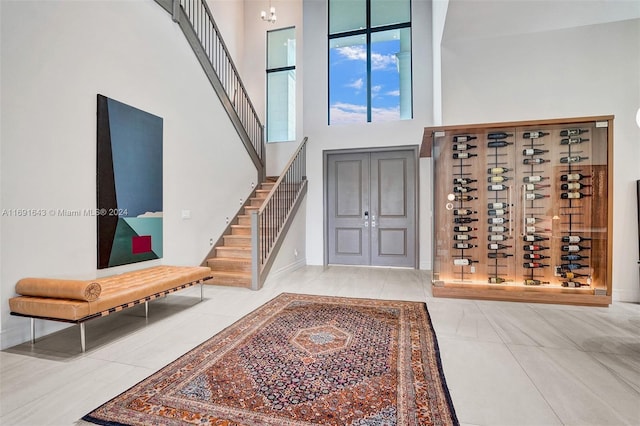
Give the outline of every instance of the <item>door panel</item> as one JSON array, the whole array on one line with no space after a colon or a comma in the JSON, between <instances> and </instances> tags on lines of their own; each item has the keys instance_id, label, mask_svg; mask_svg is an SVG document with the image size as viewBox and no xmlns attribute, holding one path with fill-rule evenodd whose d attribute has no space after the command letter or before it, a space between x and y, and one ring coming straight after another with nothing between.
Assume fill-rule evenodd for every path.
<instances>
[{"instance_id":1,"label":"door panel","mask_svg":"<svg viewBox=\"0 0 640 426\"><path fill-rule=\"evenodd\" d=\"M371 154L371 175L372 187L376 188L371 194L372 265L383 266L392 266L415 267L415 244L416 240L415 215L415 163L413 151L396 151L392 152L375 152Z\"/></svg>"},{"instance_id":2,"label":"door panel","mask_svg":"<svg viewBox=\"0 0 640 426\"><path fill-rule=\"evenodd\" d=\"M369 153L355 153L353 154L338 154L329 156L328 163L328 239L329 249L328 262L334 264L368 265L370 261L370 235L365 225L364 212L368 211L369 199Z\"/></svg>"},{"instance_id":3,"label":"door panel","mask_svg":"<svg viewBox=\"0 0 640 426\"><path fill-rule=\"evenodd\" d=\"M327 220L328 232L328 263L336 264L415 267L416 254L415 249L416 235L415 212L415 152L411 150L402 151L382 151L370 153L356 153L332 154L328 156L327 184L328 216Z\"/></svg>"}]
</instances>

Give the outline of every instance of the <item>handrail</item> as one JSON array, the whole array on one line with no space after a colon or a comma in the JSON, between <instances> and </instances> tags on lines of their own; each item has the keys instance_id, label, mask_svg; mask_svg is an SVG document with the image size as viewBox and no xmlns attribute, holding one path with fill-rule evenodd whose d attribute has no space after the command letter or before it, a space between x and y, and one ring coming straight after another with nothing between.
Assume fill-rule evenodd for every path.
<instances>
[{"instance_id":1,"label":"handrail","mask_svg":"<svg viewBox=\"0 0 640 426\"><path fill-rule=\"evenodd\" d=\"M291 213L295 211L301 200L301 196L307 188L306 163L306 143L309 138L305 137L293 155L260 208L251 214L252 256L252 288L255 290L259 289L273 260L272 254L277 250L282 241L281 237L286 229L290 225Z\"/></svg>"},{"instance_id":2,"label":"handrail","mask_svg":"<svg viewBox=\"0 0 640 426\"><path fill-rule=\"evenodd\" d=\"M276 192L276 188L278 188L282 181L286 179L287 173L291 168L294 163L298 158L301 150L305 150L304 154L306 154L306 143L309 137L304 137L303 141L300 144L285 167L283 172L275 182L272 190L265 199L262 205L258 210L258 214L262 214L266 208L272 198ZM304 172L306 173L306 169L306 164L304 164L305 168ZM306 180L306 175L305 173L304 177Z\"/></svg>"},{"instance_id":3,"label":"handrail","mask_svg":"<svg viewBox=\"0 0 640 426\"><path fill-rule=\"evenodd\" d=\"M265 155L264 138L264 128L252 103L247 92L211 12L205 0L173 0L179 3L201 45L208 60L215 72L252 145L263 164Z\"/></svg>"}]
</instances>

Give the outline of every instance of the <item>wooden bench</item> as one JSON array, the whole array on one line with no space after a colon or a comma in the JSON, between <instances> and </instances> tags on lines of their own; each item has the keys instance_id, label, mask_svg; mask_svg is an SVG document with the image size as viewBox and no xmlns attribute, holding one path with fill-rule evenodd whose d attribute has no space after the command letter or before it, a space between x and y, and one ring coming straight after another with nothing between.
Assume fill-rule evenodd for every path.
<instances>
[{"instance_id":1,"label":"wooden bench","mask_svg":"<svg viewBox=\"0 0 640 426\"><path fill-rule=\"evenodd\" d=\"M207 267L171 266L157 266L88 281L41 278L23 278L16 285L16 292L20 295L9 299L11 315L31 318L31 341L35 344L35 320L39 319L79 324L82 352L85 352L85 322L91 319L102 317L144 303L145 307L145 315L148 315L148 302L176 291L200 284L201 288L201 301L203 297L202 283L211 277L211 270Z\"/></svg>"}]
</instances>

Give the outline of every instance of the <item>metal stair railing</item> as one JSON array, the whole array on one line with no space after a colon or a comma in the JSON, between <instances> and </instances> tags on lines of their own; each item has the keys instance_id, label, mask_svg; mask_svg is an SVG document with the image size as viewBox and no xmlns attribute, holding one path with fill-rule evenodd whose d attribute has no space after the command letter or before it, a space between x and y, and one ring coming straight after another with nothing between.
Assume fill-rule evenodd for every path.
<instances>
[{"instance_id":1,"label":"metal stair railing","mask_svg":"<svg viewBox=\"0 0 640 426\"><path fill-rule=\"evenodd\" d=\"M287 231L307 189L306 164L306 149L307 137L305 137L297 149L260 208L251 213L252 259L252 289L257 290L261 288Z\"/></svg>"},{"instance_id":2,"label":"metal stair railing","mask_svg":"<svg viewBox=\"0 0 640 426\"><path fill-rule=\"evenodd\" d=\"M259 179L263 180L265 176L265 163L264 126L261 122L247 92L211 12L205 0L154 0L173 15L173 20L179 24L213 86L250 155L259 172Z\"/></svg>"}]
</instances>

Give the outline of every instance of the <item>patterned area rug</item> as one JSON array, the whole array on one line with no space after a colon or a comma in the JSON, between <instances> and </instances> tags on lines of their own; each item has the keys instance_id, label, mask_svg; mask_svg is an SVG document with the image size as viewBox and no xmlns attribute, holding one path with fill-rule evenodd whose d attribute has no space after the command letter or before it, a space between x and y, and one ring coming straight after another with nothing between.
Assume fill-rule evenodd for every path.
<instances>
[{"instance_id":1,"label":"patterned area rug","mask_svg":"<svg viewBox=\"0 0 640 426\"><path fill-rule=\"evenodd\" d=\"M83 420L103 425L175 425L182 424L215 425L443 425L458 424L442 371L436 339L425 303L302 295L285 293L280 295L146 379L85 416Z\"/></svg>"}]
</instances>

